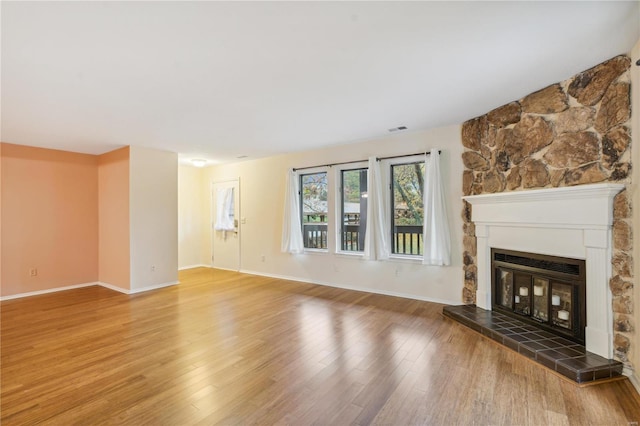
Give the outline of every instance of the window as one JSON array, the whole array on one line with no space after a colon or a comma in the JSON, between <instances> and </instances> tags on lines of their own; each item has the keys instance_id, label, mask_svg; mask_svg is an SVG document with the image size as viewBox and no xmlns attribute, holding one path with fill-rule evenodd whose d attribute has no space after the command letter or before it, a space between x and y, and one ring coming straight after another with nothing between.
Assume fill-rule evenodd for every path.
<instances>
[{"instance_id":1,"label":"window","mask_svg":"<svg viewBox=\"0 0 640 426\"><path fill-rule=\"evenodd\" d=\"M350 252L362 252L364 248L367 212L367 168L362 168L351 170L340 170L341 191L340 234L340 250Z\"/></svg>"},{"instance_id":2,"label":"window","mask_svg":"<svg viewBox=\"0 0 640 426\"><path fill-rule=\"evenodd\" d=\"M410 255L417 256L423 254L423 219L424 211L423 200L425 165L424 161L410 162L391 164L391 198L392 202L391 229L391 253L399 255Z\"/></svg>"},{"instance_id":3,"label":"window","mask_svg":"<svg viewBox=\"0 0 640 426\"><path fill-rule=\"evenodd\" d=\"M301 212L302 218L301 218L304 247L308 249L318 249L327 250L327 244L328 207L327 202L327 172L316 172L318 173L304 174L300 175Z\"/></svg>"}]
</instances>

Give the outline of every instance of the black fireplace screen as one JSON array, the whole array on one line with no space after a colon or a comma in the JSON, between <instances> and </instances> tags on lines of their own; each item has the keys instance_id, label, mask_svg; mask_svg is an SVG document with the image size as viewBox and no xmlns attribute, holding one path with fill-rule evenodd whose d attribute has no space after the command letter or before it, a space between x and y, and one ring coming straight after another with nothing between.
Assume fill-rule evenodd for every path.
<instances>
[{"instance_id":1,"label":"black fireplace screen","mask_svg":"<svg viewBox=\"0 0 640 426\"><path fill-rule=\"evenodd\" d=\"M541 328L584 345L584 330L586 323L586 277L584 260L559 257L497 249L492 249L492 277L493 309L513 316L539 326Z\"/></svg>"}]
</instances>

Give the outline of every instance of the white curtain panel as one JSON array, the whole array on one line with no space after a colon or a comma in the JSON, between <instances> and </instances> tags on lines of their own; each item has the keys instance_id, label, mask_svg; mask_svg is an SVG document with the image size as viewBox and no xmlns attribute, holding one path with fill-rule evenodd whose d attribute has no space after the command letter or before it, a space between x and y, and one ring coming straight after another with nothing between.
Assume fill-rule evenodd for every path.
<instances>
[{"instance_id":1,"label":"white curtain panel","mask_svg":"<svg viewBox=\"0 0 640 426\"><path fill-rule=\"evenodd\" d=\"M234 193L233 188L218 188L216 196L216 219L214 229L220 231L232 231L235 229L234 222Z\"/></svg>"},{"instance_id":2,"label":"white curtain panel","mask_svg":"<svg viewBox=\"0 0 640 426\"><path fill-rule=\"evenodd\" d=\"M424 209L423 239L424 241L423 264L428 265L450 265L451 261L451 242L449 224L446 205L446 197L443 188L443 184L440 169L440 156L438 150L432 149L430 155L426 155L425 162L425 187L423 195Z\"/></svg>"},{"instance_id":3,"label":"white curtain panel","mask_svg":"<svg viewBox=\"0 0 640 426\"><path fill-rule=\"evenodd\" d=\"M299 183L298 174L291 170L289 170L286 177L285 200L282 235L281 250L282 252L295 254L304 252L304 248L301 223L299 197Z\"/></svg>"},{"instance_id":4,"label":"white curtain panel","mask_svg":"<svg viewBox=\"0 0 640 426\"><path fill-rule=\"evenodd\" d=\"M370 157L368 161L368 185L367 218L364 248L364 258L368 260L381 260L388 259L390 254L387 226L387 210L385 200L384 185L380 162L374 157Z\"/></svg>"}]
</instances>

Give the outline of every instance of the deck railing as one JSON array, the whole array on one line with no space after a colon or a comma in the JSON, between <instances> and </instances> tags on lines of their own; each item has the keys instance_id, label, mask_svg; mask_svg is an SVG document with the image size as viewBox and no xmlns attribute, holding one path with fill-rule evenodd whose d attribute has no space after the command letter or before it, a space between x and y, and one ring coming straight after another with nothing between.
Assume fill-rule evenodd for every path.
<instances>
[{"instance_id":1,"label":"deck railing","mask_svg":"<svg viewBox=\"0 0 640 426\"><path fill-rule=\"evenodd\" d=\"M311 224L303 224L303 233L304 245L306 248L319 249L327 249L327 223L313 223Z\"/></svg>"},{"instance_id":2,"label":"deck railing","mask_svg":"<svg viewBox=\"0 0 640 426\"><path fill-rule=\"evenodd\" d=\"M416 226L404 225L402 226L396 226L393 234L392 253L397 254L420 255L423 253L423 226Z\"/></svg>"},{"instance_id":3,"label":"deck railing","mask_svg":"<svg viewBox=\"0 0 640 426\"><path fill-rule=\"evenodd\" d=\"M396 226L393 234L392 249L392 253L396 254L417 255L421 255L423 250L423 233L422 226ZM303 236L306 248L327 249L327 223L303 224ZM345 225L341 237L341 248L345 251L362 251L363 249L360 239L360 225Z\"/></svg>"}]
</instances>

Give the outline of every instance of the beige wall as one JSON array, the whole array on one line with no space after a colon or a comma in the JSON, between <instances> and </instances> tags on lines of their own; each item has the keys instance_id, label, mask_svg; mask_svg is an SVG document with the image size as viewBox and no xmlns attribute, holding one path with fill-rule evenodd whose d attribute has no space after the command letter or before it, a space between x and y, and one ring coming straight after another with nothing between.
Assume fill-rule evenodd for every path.
<instances>
[{"instance_id":1,"label":"beige wall","mask_svg":"<svg viewBox=\"0 0 640 426\"><path fill-rule=\"evenodd\" d=\"M1 218L2 236L2 278L1 295L6 296L94 282L98 280L98 177L97 156L8 144L2 144L2 174L1 189L3 201ZM29 276L30 268L37 268L37 276Z\"/></svg>"},{"instance_id":2,"label":"beige wall","mask_svg":"<svg viewBox=\"0 0 640 426\"><path fill-rule=\"evenodd\" d=\"M2 294L2 239L2 148L3 144L0 142L0 297Z\"/></svg>"},{"instance_id":3,"label":"beige wall","mask_svg":"<svg viewBox=\"0 0 640 426\"><path fill-rule=\"evenodd\" d=\"M130 254L129 225L129 147L125 147L99 156L98 162L99 200L99 281L106 284L125 290L130 290Z\"/></svg>"},{"instance_id":4,"label":"beige wall","mask_svg":"<svg viewBox=\"0 0 640 426\"><path fill-rule=\"evenodd\" d=\"M462 285L461 234L462 222L460 217L461 203L462 150L459 125L422 132L407 133L383 139L348 145L331 147L316 151L298 153L232 164L209 167L206 172L206 185L209 189L212 182L241 177L241 215L246 221L241 227L241 271L284 277L317 283L452 303L460 303ZM409 154L426 151L432 148L442 149L442 167L448 195L448 206L452 236L452 265L448 267L423 266L419 262L399 261L364 261L359 257L335 254L316 254L292 255L280 253L285 177L287 169L335 162L366 159L370 156L385 156ZM211 229L206 226L205 233L206 249L205 258L210 258ZM210 196L208 192L204 216L210 219Z\"/></svg>"},{"instance_id":5,"label":"beige wall","mask_svg":"<svg viewBox=\"0 0 640 426\"><path fill-rule=\"evenodd\" d=\"M640 326L640 66L636 65L636 61L640 60L640 39L636 44L631 53L631 57L632 63L630 72L631 76L631 95L632 115L631 120L632 134L632 163L634 166L632 170L632 202L633 228L635 231L633 241L635 266L634 275L634 317L636 327ZM640 391L640 374L637 373L640 368L640 353L638 333L637 327L633 336L636 343L631 349L630 359L635 368L634 379L634 383Z\"/></svg>"},{"instance_id":6,"label":"beige wall","mask_svg":"<svg viewBox=\"0 0 640 426\"><path fill-rule=\"evenodd\" d=\"M130 151L130 180L129 184L130 196L130 254L131 279L130 284L131 292L166 285L177 282L178 256L178 163L177 154L160 150L131 146Z\"/></svg>"},{"instance_id":7,"label":"beige wall","mask_svg":"<svg viewBox=\"0 0 640 426\"><path fill-rule=\"evenodd\" d=\"M182 269L199 266L209 266L211 262L203 262L202 238L207 223L204 219L205 209L204 205L207 200L204 169L186 165L179 165L178 170L178 266Z\"/></svg>"}]
</instances>

